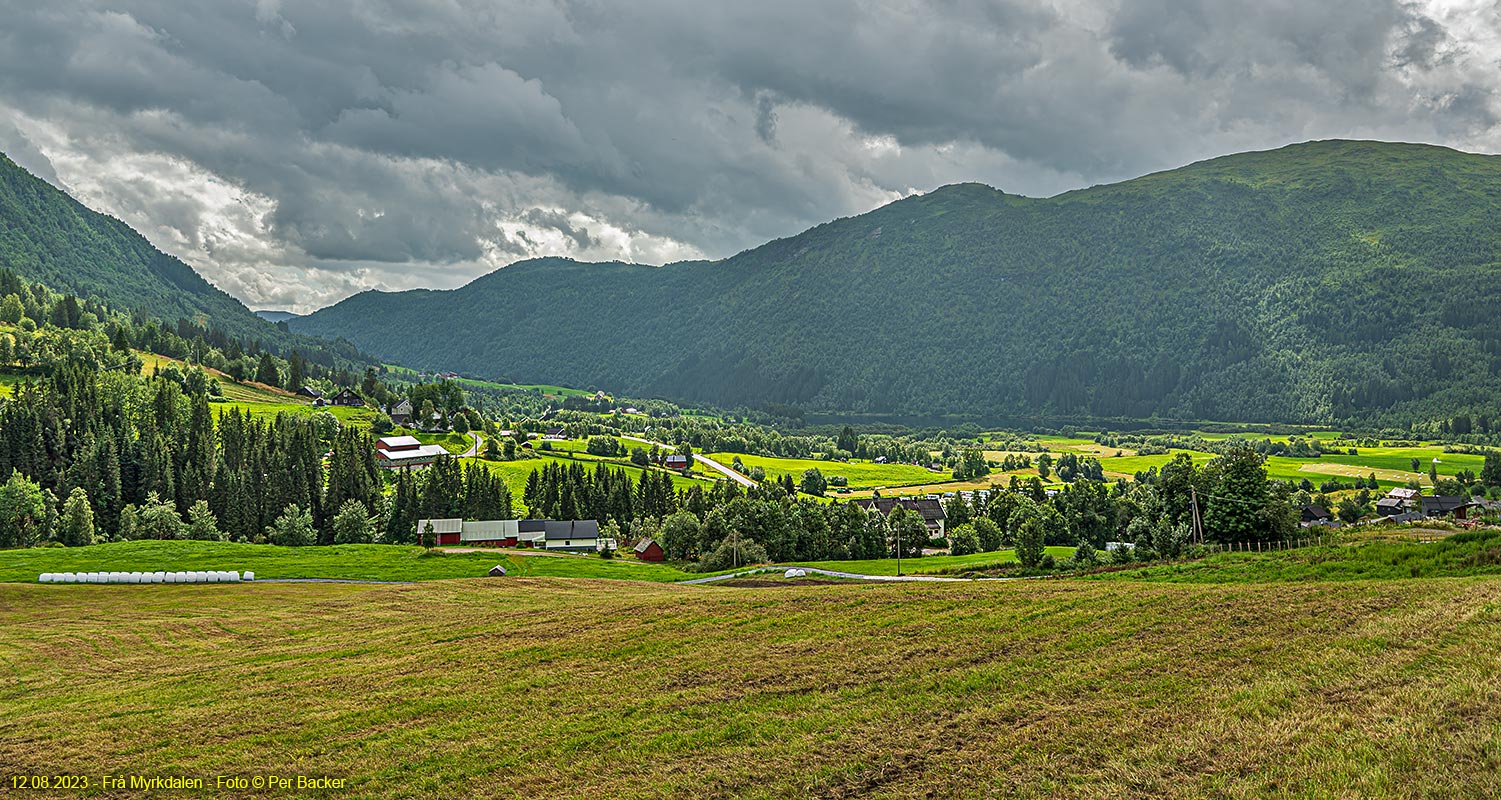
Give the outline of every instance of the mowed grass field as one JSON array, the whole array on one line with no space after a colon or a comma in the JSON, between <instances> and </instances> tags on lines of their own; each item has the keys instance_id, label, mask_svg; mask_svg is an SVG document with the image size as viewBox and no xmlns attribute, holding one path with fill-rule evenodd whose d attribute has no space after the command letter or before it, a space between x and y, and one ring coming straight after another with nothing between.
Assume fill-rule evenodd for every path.
<instances>
[{"instance_id":1,"label":"mowed grass field","mask_svg":"<svg viewBox=\"0 0 1501 800\"><path fill-rule=\"evenodd\" d=\"M663 581L675 581L699 577L665 564L640 562L625 556L609 560L587 555L550 554L532 550L489 549L471 553L426 553L421 547L393 545L339 545L291 548L270 545L185 541L133 541L72 548L38 548L0 551L0 582L35 582L42 572L234 570L255 572L258 579L312 578L387 581L421 581L481 577L499 563L512 575L523 575Z\"/></svg>"},{"instance_id":2,"label":"mowed grass field","mask_svg":"<svg viewBox=\"0 0 1501 800\"><path fill-rule=\"evenodd\" d=\"M1501 581L1486 579L1219 586L1062 581L926 585L833 584L748 588L525 578L459 580L395 586L287 584L191 586L0 586L0 758L9 774L133 774L202 777L275 774L333 776L350 781L342 795L364 797L1185 797L1496 797L1501 785ZM233 796L264 797L274 792L250 788Z\"/></svg>"},{"instance_id":3,"label":"mowed grass field","mask_svg":"<svg viewBox=\"0 0 1501 800\"><path fill-rule=\"evenodd\" d=\"M1265 461L1270 478L1298 481L1307 478L1315 484L1331 479L1349 480L1358 477L1364 478L1374 473L1382 487L1400 486L1417 479L1426 486L1430 484L1428 469L1438 458L1437 467L1441 477L1453 477L1459 470L1466 469L1479 473L1484 461L1484 456L1443 452L1440 446L1416 448L1358 448L1356 456L1345 453L1327 453L1319 458L1306 459L1271 456ZM1180 452L1188 452L1199 466L1215 457L1211 454L1185 450L1176 450L1169 454L1110 457L1100 457L1101 466L1108 475L1129 477L1152 466L1160 468ZM1419 458L1423 471L1412 472L1412 458Z\"/></svg>"},{"instance_id":4,"label":"mowed grass field","mask_svg":"<svg viewBox=\"0 0 1501 800\"><path fill-rule=\"evenodd\" d=\"M943 555L901 559L902 575L927 575L942 574L962 569L978 569L1017 561L1014 550L1000 550L959 556ZM897 560L893 558L882 559L806 562L796 562L795 566L808 566L835 571L867 575L891 576L897 574ZM1049 546L1044 550L1059 560L1072 556L1075 548L1071 547Z\"/></svg>"},{"instance_id":5,"label":"mowed grass field","mask_svg":"<svg viewBox=\"0 0 1501 800\"><path fill-rule=\"evenodd\" d=\"M712 453L704 455L730 468L738 455L747 470L761 466L769 479L789 474L798 482L808 468L818 468L826 478L838 475L848 478L850 489L888 487L931 483L952 477L946 472L936 473L924 467L905 464L879 464L868 461L853 461L846 463L813 459L782 458L733 453Z\"/></svg>"}]
</instances>

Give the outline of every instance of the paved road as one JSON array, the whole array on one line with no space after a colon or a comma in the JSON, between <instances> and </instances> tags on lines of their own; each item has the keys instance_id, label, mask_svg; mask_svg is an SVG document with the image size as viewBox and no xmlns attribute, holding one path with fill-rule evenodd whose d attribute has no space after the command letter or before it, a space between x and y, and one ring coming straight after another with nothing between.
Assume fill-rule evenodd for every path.
<instances>
[{"instance_id":1,"label":"paved road","mask_svg":"<svg viewBox=\"0 0 1501 800\"><path fill-rule=\"evenodd\" d=\"M468 458L473 458L478 457L479 448L481 444L481 439L478 433L471 431L469 435L471 436L473 442L470 448L459 457Z\"/></svg>"},{"instance_id":2,"label":"paved road","mask_svg":"<svg viewBox=\"0 0 1501 800\"><path fill-rule=\"evenodd\" d=\"M753 487L758 484L748 477L716 461L695 452L694 456L695 460L725 475L734 481L745 487ZM621 438L649 445L653 445L668 450L675 450L674 447L657 442L637 437L623 435Z\"/></svg>"},{"instance_id":3,"label":"paved road","mask_svg":"<svg viewBox=\"0 0 1501 800\"><path fill-rule=\"evenodd\" d=\"M969 582L976 579L965 578L915 575L894 576L882 575L871 575L827 570L810 567L799 566L795 568L811 574L819 574L832 577L885 582ZM784 572L792 566L769 566L754 568L740 572L677 582L683 584L705 584L770 572Z\"/></svg>"}]
</instances>

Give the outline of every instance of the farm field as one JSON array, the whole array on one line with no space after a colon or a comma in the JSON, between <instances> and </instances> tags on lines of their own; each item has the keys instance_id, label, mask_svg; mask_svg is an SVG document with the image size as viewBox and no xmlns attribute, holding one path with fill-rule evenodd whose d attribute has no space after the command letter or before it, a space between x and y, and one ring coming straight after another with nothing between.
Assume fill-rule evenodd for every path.
<instances>
[{"instance_id":1,"label":"farm field","mask_svg":"<svg viewBox=\"0 0 1501 800\"><path fill-rule=\"evenodd\" d=\"M1122 456L1118 457L1111 456L1099 459L1103 470L1110 476L1124 476L1129 478L1140 472L1155 466L1159 469L1173 459L1178 452L1188 453L1192 458L1194 463L1201 466L1214 458L1213 454L1187 450L1174 450L1167 454Z\"/></svg>"},{"instance_id":2,"label":"farm field","mask_svg":"<svg viewBox=\"0 0 1501 800\"><path fill-rule=\"evenodd\" d=\"M936 473L924 467L905 464L878 464L868 461L853 461L846 463L813 459L780 458L732 453L710 453L705 456L729 467L738 455L747 470L761 465L768 478L791 475L797 482L808 468L817 468L828 478L839 474L848 478L850 488L870 488L932 483L936 480L950 477L947 472Z\"/></svg>"},{"instance_id":3,"label":"farm field","mask_svg":"<svg viewBox=\"0 0 1501 800\"><path fill-rule=\"evenodd\" d=\"M472 437L467 434L461 434L453 432L443 433L432 433L414 432L410 434L424 444L436 444L441 446L451 454L458 455L465 453L473 443ZM483 453L484 447L483 443L484 439L482 434L480 452Z\"/></svg>"},{"instance_id":4,"label":"farm field","mask_svg":"<svg viewBox=\"0 0 1501 800\"><path fill-rule=\"evenodd\" d=\"M939 574L958 568L980 568L1017 561L1013 550L1001 550L960 556L926 556L919 558L905 558L901 559L902 575L926 575ZM839 561L797 562L789 565L816 567L822 569L868 575L896 576L896 558L882 559ZM1074 552L1074 547L1048 547L1044 550L1059 560L1072 556Z\"/></svg>"},{"instance_id":5,"label":"farm field","mask_svg":"<svg viewBox=\"0 0 1501 800\"><path fill-rule=\"evenodd\" d=\"M204 371L218 382L225 398L234 402L310 405L308 401L292 392L252 382L237 383L227 375L217 370L205 367ZM165 356L144 351L135 351L142 361L142 374L149 375L160 369L175 367L184 371L194 368L185 362Z\"/></svg>"},{"instance_id":6,"label":"farm field","mask_svg":"<svg viewBox=\"0 0 1501 800\"><path fill-rule=\"evenodd\" d=\"M1007 472L994 471L980 479L960 481L950 479L942 482L894 487L884 487L879 490L883 497L908 497L964 491L987 490L996 485L1006 486L1014 474L1024 481L1037 476L1035 469ZM857 489L845 495L835 494L831 492L830 496L840 500L859 499L867 499L873 496L876 490L872 489ZM1052 485L1054 479L1050 478L1044 485ZM929 473L937 478L939 473Z\"/></svg>"},{"instance_id":7,"label":"farm field","mask_svg":"<svg viewBox=\"0 0 1501 800\"><path fill-rule=\"evenodd\" d=\"M1282 581L1381 580L1482 575L1501 575L1501 531L1486 530L1445 535L1440 531L1428 531L1426 536L1437 540L1424 542L1402 539L1405 532L1386 533L1388 540L1368 541L1357 546L1312 547L1266 553L1221 553L1193 562L1157 565L1104 573L1089 577L1116 580L1230 583Z\"/></svg>"},{"instance_id":8,"label":"farm field","mask_svg":"<svg viewBox=\"0 0 1501 800\"><path fill-rule=\"evenodd\" d=\"M504 384L487 381L465 378L460 378L455 381L462 385L501 390L538 391L545 396L551 396L561 398L572 396L593 396L593 392L566 387L547 385Z\"/></svg>"},{"instance_id":9,"label":"farm field","mask_svg":"<svg viewBox=\"0 0 1501 800\"><path fill-rule=\"evenodd\" d=\"M1501 793L1501 714L1495 665L1501 657L1501 581L1489 579L1234 585L1040 581L927 585L796 585L748 588L522 578L401 585L263 584L216 586L0 586L0 657L6 665L0 757L12 773L212 776L272 774L342 777L351 797L435 797L462 783L476 796L535 797L1207 797L1493 797Z\"/></svg>"},{"instance_id":10,"label":"farm field","mask_svg":"<svg viewBox=\"0 0 1501 800\"><path fill-rule=\"evenodd\" d=\"M235 408L254 417L272 417L281 413L308 415L327 411L343 422L357 427L367 428L374 421L377 411L371 408L359 408L343 406L333 406L315 407L308 403L292 402L267 402L259 401L241 402L230 402L212 403L211 407L216 415L231 408Z\"/></svg>"},{"instance_id":11,"label":"farm field","mask_svg":"<svg viewBox=\"0 0 1501 800\"><path fill-rule=\"evenodd\" d=\"M258 579L307 578L391 581L419 581L484 577L491 567L500 564L514 575L670 581L699 577L668 565L640 562L627 558L605 559L589 556L542 554L528 550L517 556L502 548L472 553L426 554L421 547L393 545L339 545L294 548L265 545L187 541L132 541L71 548L38 548L0 551L0 582L34 582L41 572L230 570L255 572Z\"/></svg>"}]
</instances>

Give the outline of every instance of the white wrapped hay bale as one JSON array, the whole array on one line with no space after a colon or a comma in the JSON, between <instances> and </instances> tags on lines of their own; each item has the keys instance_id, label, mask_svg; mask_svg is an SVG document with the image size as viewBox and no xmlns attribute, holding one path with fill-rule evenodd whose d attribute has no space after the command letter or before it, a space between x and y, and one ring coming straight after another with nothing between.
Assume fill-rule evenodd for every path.
<instances>
[{"instance_id":1,"label":"white wrapped hay bale","mask_svg":"<svg viewBox=\"0 0 1501 800\"><path fill-rule=\"evenodd\" d=\"M66 572L62 574L63 582L66 583L75 583L77 579L75 574L70 572Z\"/></svg>"},{"instance_id":2,"label":"white wrapped hay bale","mask_svg":"<svg viewBox=\"0 0 1501 800\"><path fill-rule=\"evenodd\" d=\"M232 583L237 583L241 581L240 575L238 571L229 571L227 574L228 581Z\"/></svg>"},{"instance_id":3,"label":"white wrapped hay bale","mask_svg":"<svg viewBox=\"0 0 1501 800\"><path fill-rule=\"evenodd\" d=\"M41 573L38 578L38 583L52 583L52 573Z\"/></svg>"},{"instance_id":4,"label":"white wrapped hay bale","mask_svg":"<svg viewBox=\"0 0 1501 800\"><path fill-rule=\"evenodd\" d=\"M243 574L243 581L255 581L255 573L252 571L245 571Z\"/></svg>"},{"instance_id":5,"label":"white wrapped hay bale","mask_svg":"<svg viewBox=\"0 0 1501 800\"><path fill-rule=\"evenodd\" d=\"M158 584L165 582L165 573L160 571L152 573L151 582Z\"/></svg>"}]
</instances>

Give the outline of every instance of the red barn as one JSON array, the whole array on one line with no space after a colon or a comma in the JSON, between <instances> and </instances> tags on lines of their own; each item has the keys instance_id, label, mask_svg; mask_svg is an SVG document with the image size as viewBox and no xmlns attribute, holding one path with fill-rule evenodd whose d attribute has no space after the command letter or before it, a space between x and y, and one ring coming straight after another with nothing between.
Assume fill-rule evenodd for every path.
<instances>
[{"instance_id":1,"label":"red barn","mask_svg":"<svg viewBox=\"0 0 1501 800\"><path fill-rule=\"evenodd\" d=\"M456 518L450 519L422 519L418 521L416 531L427 546L436 546L457 545L461 543L461 536L463 528L463 520ZM433 529L430 536L426 530L429 526Z\"/></svg>"},{"instance_id":2,"label":"red barn","mask_svg":"<svg viewBox=\"0 0 1501 800\"><path fill-rule=\"evenodd\" d=\"M689 465L688 457L680 454L672 454L666 456L664 464L667 468L677 470L686 469Z\"/></svg>"},{"instance_id":3,"label":"red barn","mask_svg":"<svg viewBox=\"0 0 1501 800\"><path fill-rule=\"evenodd\" d=\"M637 558L642 561L660 562L664 560L665 554L660 545L653 540L648 538L638 543L634 549Z\"/></svg>"}]
</instances>

